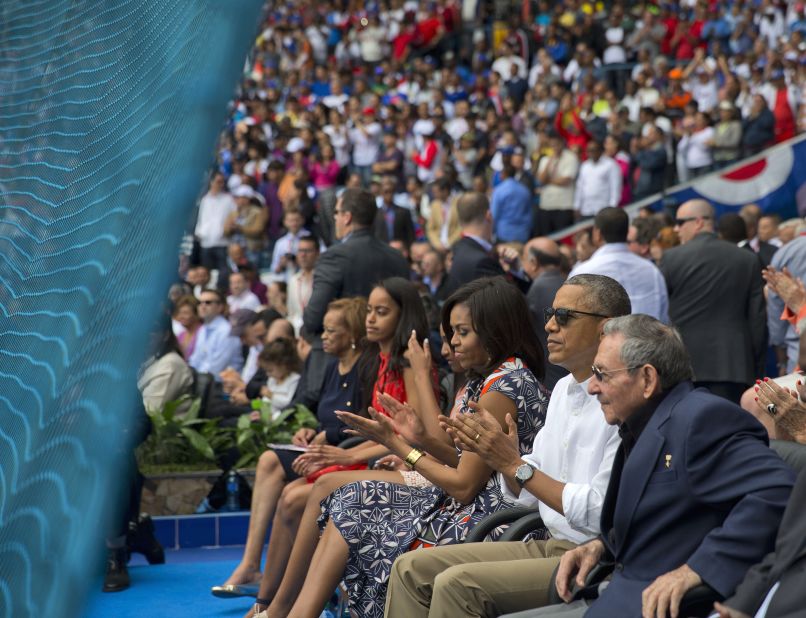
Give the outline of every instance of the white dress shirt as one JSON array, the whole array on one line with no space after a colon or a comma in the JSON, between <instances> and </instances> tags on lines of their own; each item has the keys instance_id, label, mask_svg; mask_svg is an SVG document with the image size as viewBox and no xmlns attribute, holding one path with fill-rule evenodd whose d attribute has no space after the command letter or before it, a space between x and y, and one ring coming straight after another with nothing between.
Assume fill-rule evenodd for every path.
<instances>
[{"instance_id":1,"label":"white dress shirt","mask_svg":"<svg viewBox=\"0 0 806 618\"><path fill-rule=\"evenodd\" d=\"M239 295L229 295L227 298L227 303L231 314L232 313L240 309L248 309L253 311L257 311L261 305L260 301L254 293L247 289Z\"/></svg>"},{"instance_id":2,"label":"white dress shirt","mask_svg":"<svg viewBox=\"0 0 806 618\"><path fill-rule=\"evenodd\" d=\"M280 273L279 268L281 258L286 255L291 254L296 255L299 241L300 238L310 236L311 232L304 228L302 228L295 234L288 232L277 240L273 249L272 260L270 268L272 273L286 275L286 273ZM294 264L288 264L286 270L290 270L294 271L296 269Z\"/></svg>"},{"instance_id":3,"label":"white dress shirt","mask_svg":"<svg viewBox=\"0 0 806 618\"><path fill-rule=\"evenodd\" d=\"M214 195L209 192L202 197L200 202L197 221L194 233L198 238L201 248L226 247L229 241L224 234L224 224L230 213L238 209L231 195L224 192Z\"/></svg>"},{"instance_id":4,"label":"white dress shirt","mask_svg":"<svg viewBox=\"0 0 806 618\"><path fill-rule=\"evenodd\" d=\"M303 314L312 294L313 288L313 275L312 271L308 276L302 277L306 274L302 271L299 271L289 278L287 290L287 318L294 327L296 333L298 336L303 323Z\"/></svg>"},{"instance_id":5,"label":"white dress shirt","mask_svg":"<svg viewBox=\"0 0 806 618\"><path fill-rule=\"evenodd\" d=\"M244 383L248 383L253 378L259 367L258 360L259 355L263 348L263 344L258 344L250 347L241 373L241 378Z\"/></svg>"},{"instance_id":6,"label":"white dress shirt","mask_svg":"<svg viewBox=\"0 0 806 618\"><path fill-rule=\"evenodd\" d=\"M626 243L608 243L596 250L590 259L575 266L568 277L580 274L592 274L603 275L613 278L625 288L630 299L633 314L641 313L649 315L665 323L669 323L668 312L668 293L665 280L659 269L649 260L638 256L630 251Z\"/></svg>"},{"instance_id":7,"label":"white dress shirt","mask_svg":"<svg viewBox=\"0 0 806 618\"><path fill-rule=\"evenodd\" d=\"M553 538L566 540L579 544L589 541L600 533L600 517L615 454L620 443L617 426L608 425L596 397L587 393L588 380L579 384L570 373L558 381L549 401L545 424L535 438L532 452L521 459L553 479L565 484L562 494L563 516L524 489L516 497L502 479L505 496L523 506L531 506L537 503L542 520Z\"/></svg>"},{"instance_id":8,"label":"white dress shirt","mask_svg":"<svg viewBox=\"0 0 806 618\"><path fill-rule=\"evenodd\" d=\"M622 187L622 176L620 167L611 157L602 156L595 162L589 158L580 167L574 197L574 209L580 212L581 216L593 216L606 207L614 207L618 205L621 199Z\"/></svg>"},{"instance_id":9,"label":"white dress shirt","mask_svg":"<svg viewBox=\"0 0 806 618\"><path fill-rule=\"evenodd\" d=\"M382 128L380 124L376 122L371 122L362 128L356 127L349 130L348 134L353 146L352 156L354 165L359 166L369 166L376 162L380 147Z\"/></svg>"},{"instance_id":10,"label":"white dress shirt","mask_svg":"<svg viewBox=\"0 0 806 618\"><path fill-rule=\"evenodd\" d=\"M231 326L228 320L222 316L218 316L211 323L206 323L199 329L194 350L188 362L195 369L200 372L208 372L213 374L216 380L220 381L219 373L230 366L236 370L240 370L244 362L241 350L241 343L239 338L231 335Z\"/></svg>"}]
</instances>

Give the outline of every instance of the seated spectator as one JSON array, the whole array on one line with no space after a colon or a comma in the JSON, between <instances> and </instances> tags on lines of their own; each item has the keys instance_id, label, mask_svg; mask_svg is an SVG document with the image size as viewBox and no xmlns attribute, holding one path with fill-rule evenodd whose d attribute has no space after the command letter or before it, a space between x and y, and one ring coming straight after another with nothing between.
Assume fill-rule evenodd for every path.
<instances>
[{"instance_id":1,"label":"seated spectator","mask_svg":"<svg viewBox=\"0 0 806 618\"><path fill-rule=\"evenodd\" d=\"M351 610L365 617L382 616L389 566L393 558L409 550L461 542L469 529L482 517L510 503L504 496L500 478L474 453L463 453L455 469L413 448L384 416L373 412L371 420L347 413L339 415L344 421L385 446L435 485L421 488L394 486L395 480L357 482L339 487L322 505L324 533L311 562L328 566L323 570L310 570L290 610L277 604L281 614L317 615L331 595L344 574ZM469 384L461 412L485 408L495 423L518 435L518 453L526 452L545 419L546 392L530 368L542 375L543 355L528 322L498 319L505 311L523 315L529 310L519 290L501 278L486 278L461 287L443 307L443 329L454 333L452 340L462 367L482 376ZM370 545L374 550L357 551ZM485 325L476 332L474 325ZM349 541L360 536L360 543Z\"/></svg>"},{"instance_id":2,"label":"seated spectator","mask_svg":"<svg viewBox=\"0 0 806 618\"><path fill-rule=\"evenodd\" d=\"M184 395L189 395L193 385L193 375L187 363L184 359L178 342L172 332L166 331L160 335L156 335L157 339L154 343L153 354L142 366L137 385L141 393L144 409L149 412L161 411L165 404L177 400Z\"/></svg>"},{"instance_id":3,"label":"seated spectator","mask_svg":"<svg viewBox=\"0 0 806 618\"><path fill-rule=\"evenodd\" d=\"M257 297L249 288L249 284L245 276L242 272L234 272L229 275L229 288L230 294L227 298L227 303L230 313L243 309L248 309L254 311L258 309L261 305L260 301Z\"/></svg>"},{"instance_id":4,"label":"seated spectator","mask_svg":"<svg viewBox=\"0 0 806 618\"><path fill-rule=\"evenodd\" d=\"M393 566L386 603L386 618L467 615L488 616L546 605L551 576L563 553L595 537L615 452L620 440L615 427L607 424L596 397L586 392L605 317L590 314L594 312L609 316L627 315L631 307L625 291L612 279L596 275L585 275L570 280L558 290L552 306L547 307L545 325L550 337L549 360L572 372L559 382L550 399L545 426L537 435L531 452L522 458L512 437L505 434L486 411L481 410L475 415L460 415L444 421L458 448L478 454L490 467L503 475L505 494L524 506L537 506L550 534L549 540L502 543L479 543L434 548L426 552L410 552L398 558Z\"/></svg>"},{"instance_id":5,"label":"seated spectator","mask_svg":"<svg viewBox=\"0 0 806 618\"><path fill-rule=\"evenodd\" d=\"M260 396L265 400L269 400L272 406L273 414L278 414L289 405L299 382L301 365L294 341L283 338L277 338L265 345L259 355L258 364L268 377L268 383L260 389ZM257 417L252 420L259 420L259 413Z\"/></svg>"},{"instance_id":6,"label":"seated spectator","mask_svg":"<svg viewBox=\"0 0 806 618\"><path fill-rule=\"evenodd\" d=\"M444 251L450 248L458 239L461 234L456 206L456 200L450 200L451 193L449 183L444 179L438 179L432 186L433 199L430 204L430 214L426 228L428 240L435 249Z\"/></svg>"},{"instance_id":7,"label":"seated spectator","mask_svg":"<svg viewBox=\"0 0 806 618\"><path fill-rule=\"evenodd\" d=\"M314 236L300 238L297 249L296 262L299 270L289 278L287 289L287 317L294 327L298 334L303 324L303 312L310 299L313 289L314 269L319 256L319 242Z\"/></svg>"},{"instance_id":8,"label":"seated spectator","mask_svg":"<svg viewBox=\"0 0 806 618\"><path fill-rule=\"evenodd\" d=\"M589 391L598 397L608 423L620 425L621 446L617 452L602 513L600 538L566 553L561 560L556 582L559 595L568 602L573 578L581 582L596 563L609 557L620 564L609 584L589 607L585 601L575 601L571 607L557 606L534 611L528 616L585 616L598 617L677 614L680 599L686 591L703 582L727 598L734 592L748 568L763 558L770 550L795 478L788 466L769 448L762 427L734 404L692 387L690 363L678 332L647 316L635 315L607 321L595 361Z\"/></svg>"},{"instance_id":9,"label":"seated spectator","mask_svg":"<svg viewBox=\"0 0 806 618\"><path fill-rule=\"evenodd\" d=\"M719 618L748 618L752 615L769 617L778 616L796 616L802 609L803 571L800 567L804 550L803 511L806 506L806 472L801 470L784 513L775 543L775 549L749 570L733 595L722 603L715 603L715 609L719 614ZM797 442L801 445L806 444L806 437L801 433ZM806 396L804 391L801 396Z\"/></svg>"},{"instance_id":10,"label":"seated spectator","mask_svg":"<svg viewBox=\"0 0 806 618\"><path fill-rule=\"evenodd\" d=\"M186 360L190 358L194 350L197 336L201 327L202 323L198 313L198 300L193 296L184 296L178 300L174 305L173 312L173 319L182 324L183 330L177 338L180 349L183 356Z\"/></svg>"},{"instance_id":11,"label":"seated spectator","mask_svg":"<svg viewBox=\"0 0 806 618\"><path fill-rule=\"evenodd\" d=\"M421 265L422 281L435 301L440 305L448 298L451 287L445 268L444 259L436 250L432 250L424 254Z\"/></svg>"},{"instance_id":12,"label":"seated spectator","mask_svg":"<svg viewBox=\"0 0 806 618\"><path fill-rule=\"evenodd\" d=\"M680 245L680 238L673 226L663 226L658 232L655 238L653 238L650 244L650 254L652 259L655 264L659 264L664 253L670 249Z\"/></svg>"},{"instance_id":13,"label":"seated spectator","mask_svg":"<svg viewBox=\"0 0 806 618\"><path fill-rule=\"evenodd\" d=\"M761 216L758 223L757 231L757 235L759 242L768 243L776 247L781 247L782 243L778 236L779 226L781 222L780 216L774 213L766 213Z\"/></svg>"},{"instance_id":14,"label":"seated spectator","mask_svg":"<svg viewBox=\"0 0 806 618\"><path fill-rule=\"evenodd\" d=\"M268 286L267 293L268 307L274 310L283 317L287 317L288 313L287 305L288 291L288 285L283 281L274 281Z\"/></svg>"},{"instance_id":15,"label":"seated spectator","mask_svg":"<svg viewBox=\"0 0 806 618\"><path fill-rule=\"evenodd\" d=\"M591 227L579 231L575 236L575 250L576 256L575 266L583 263L590 259L597 248L592 239L593 228Z\"/></svg>"},{"instance_id":16,"label":"seated spectator","mask_svg":"<svg viewBox=\"0 0 806 618\"><path fill-rule=\"evenodd\" d=\"M199 314L203 322L197 336L194 350L188 361L191 366L198 371L211 373L218 381L220 372L229 367L239 371L244 362L238 337L231 335L231 326L225 316L226 306L223 294L216 289L207 289L202 292L199 302Z\"/></svg>"},{"instance_id":17,"label":"seated spectator","mask_svg":"<svg viewBox=\"0 0 806 618\"><path fill-rule=\"evenodd\" d=\"M222 425L234 425L237 418L251 410L251 401L259 397L259 391L266 383L268 378L259 366L258 360L271 325L279 319L275 311L267 310L257 313L247 309L241 309L230 316L231 334L240 339L242 356L245 360L241 371L228 367L219 373L220 389L213 390L213 395L204 413L205 418L222 418Z\"/></svg>"},{"instance_id":18,"label":"seated spectator","mask_svg":"<svg viewBox=\"0 0 806 618\"><path fill-rule=\"evenodd\" d=\"M244 275L250 290L258 299L261 305L267 305L267 286L263 284L259 277L255 267L252 263L245 263L240 266L238 271Z\"/></svg>"},{"instance_id":19,"label":"seated spectator","mask_svg":"<svg viewBox=\"0 0 806 618\"><path fill-rule=\"evenodd\" d=\"M290 207L285 210L283 217L283 225L287 231L285 235L279 238L275 244L272 255L271 272L285 279L292 273L296 271L296 255L299 239L311 235L310 231L304 228L305 221L304 217L298 208Z\"/></svg>"},{"instance_id":20,"label":"seated spectator","mask_svg":"<svg viewBox=\"0 0 806 618\"><path fill-rule=\"evenodd\" d=\"M609 207L599 211L594 220L592 240L596 250L588 260L575 266L569 276L581 274L594 274L608 276L619 282L626 290L631 302L633 312L646 314L668 323L668 295L665 281L659 269L649 260L639 257L631 251L627 244L629 225L629 218L625 211L618 208Z\"/></svg>"},{"instance_id":21,"label":"seated spectator","mask_svg":"<svg viewBox=\"0 0 806 618\"><path fill-rule=\"evenodd\" d=\"M197 265L188 269L187 278L187 282L192 288L192 294L198 299L201 293L210 283L210 272L208 268L202 265Z\"/></svg>"},{"instance_id":22,"label":"seated spectator","mask_svg":"<svg viewBox=\"0 0 806 618\"><path fill-rule=\"evenodd\" d=\"M627 238L627 243L630 250L640 257L651 260L651 243L656 237L662 227L662 223L657 219L653 217L639 217L631 221Z\"/></svg>"},{"instance_id":23,"label":"seated spectator","mask_svg":"<svg viewBox=\"0 0 806 618\"><path fill-rule=\"evenodd\" d=\"M396 240L404 242L408 246L414 241L415 233L411 213L406 209L394 204L395 182L394 177L388 176L382 179L380 194L378 198L378 209L373 228L376 237L382 241L389 242Z\"/></svg>"},{"instance_id":24,"label":"seated spectator","mask_svg":"<svg viewBox=\"0 0 806 618\"><path fill-rule=\"evenodd\" d=\"M320 501L338 487L355 479L373 479L422 485L423 479L419 474L366 470L366 461L387 454L387 449L372 440L345 450L319 444L310 446L307 452L296 459L293 468L300 475L310 477L313 482L286 489L275 519L266 561L273 566L263 574L255 611L264 610L268 599L274 599L269 611L288 616L287 608L294 603L319 536L316 523L320 513ZM362 409L369 405L383 414L387 413L382 395L389 394L402 403L409 403L418 413L439 408L434 395L435 373L419 342L423 340L428 327L424 309L414 286L403 278L393 277L382 282L373 289L368 300L366 324L367 342L366 363L359 369L362 383ZM436 415L429 419L423 414L420 421L427 427L436 427ZM449 447L448 451L455 457L455 449ZM406 351L411 363L403 357Z\"/></svg>"},{"instance_id":25,"label":"seated spectator","mask_svg":"<svg viewBox=\"0 0 806 618\"><path fill-rule=\"evenodd\" d=\"M361 410L362 400L358 362L365 331L366 303L363 298L337 300L330 303L325 318L325 330L322 336L325 352L331 355L325 374L325 379L317 404L318 429L303 428L294 435L292 444L303 447L318 444L336 445L346 437L344 426L335 416L335 410ZM249 529L241 562L222 586L213 587L212 593L217 596L240 596L252 591L247 585L260 583L260 563L267 530L282 492L288 484L303 492L312 486L291 467L302 452L291 450L267 450L259 459L252 499ZM275 536L282 537L281 526L275 526L272 538L273 545L278 542Z\"/></svg>"}]
</instances>

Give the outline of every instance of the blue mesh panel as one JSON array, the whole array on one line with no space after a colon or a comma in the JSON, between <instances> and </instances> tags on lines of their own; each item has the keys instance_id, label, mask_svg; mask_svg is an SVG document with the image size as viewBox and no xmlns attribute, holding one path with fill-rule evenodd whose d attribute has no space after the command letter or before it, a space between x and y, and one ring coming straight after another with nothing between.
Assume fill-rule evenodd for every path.
<instances>
[{"instance_id":1,"label":"blue mesh panel","mask_svg":"<svg viewBox=\"0 0 806 618\"><path fill-rule=\"evenodd\" d=\"M117 439L135 407L134 375L145 350L146 334L177 266L177 246L202 184L225 109L259 22L261 0L3 0L0 4L0 336L0 616L78 616L89 586L98 584L98 556L103 546L105 513L115 496Z\"/></svg>"}]
</instances>

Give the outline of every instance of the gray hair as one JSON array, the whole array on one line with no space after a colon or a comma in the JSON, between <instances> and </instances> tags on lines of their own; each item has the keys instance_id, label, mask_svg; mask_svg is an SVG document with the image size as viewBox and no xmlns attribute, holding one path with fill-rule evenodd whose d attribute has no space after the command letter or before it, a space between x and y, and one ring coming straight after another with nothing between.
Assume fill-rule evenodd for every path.
<instances>
[{"instance_id":1,"label":"gray hair","mask_svg":"<svg viewBox=\"0 0 806 618\"><path fill-rule=\"evenodd\" d=\"M631 303L625 288L614 279L605 275L587 274L578 274L565 281L564 285L575 285L584 288L586 292L584 299L587 308L594 312L603 314L610 317L625 316L631 314Z\"/></svg>"},{"instance_id":2,"label":"gray hair","mask_svg":"<svg viewBox=\"0 0 806 618\"><path fill-rule=\"evenodd\" d=\"M692 379L693 375L689 356L679 332L674 327L666 325L651 316L639 314L610 319L605 323L603 331L604 336L620 334L625 338L620 353L621 361L628 367L639 367L649 363L658 371L662 390L668 390L683 381Z\"/></svg>"}]
</instances>

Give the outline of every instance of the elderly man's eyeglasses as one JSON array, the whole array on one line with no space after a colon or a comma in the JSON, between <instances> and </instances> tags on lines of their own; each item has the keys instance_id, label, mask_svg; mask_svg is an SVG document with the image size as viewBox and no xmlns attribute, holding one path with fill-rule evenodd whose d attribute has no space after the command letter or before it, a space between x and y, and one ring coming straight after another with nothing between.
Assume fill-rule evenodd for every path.
<instances>
[{"instance_id":1,"label":"elderly man's eyeglasses","mask_svg":"<svg viewBox=\"0 0 806 618\"><path fill-rule=\"evenodd\" d=\"M548 323L553 316L558 326L565 326L571 317L588 316L606 318L611 317L606 315L596 313L588 312L566 308L560 308L546 307L543 311L545 323Z\"/></svg>"},{"instance_id":2,"label":"elderly man's eyeglasses","mask_svg":"<svg viewBox=\"0 0 806 618\"><path fill-rule=\"evenodd\" d=\"M591 368L594 378L599 382L603 382L607 376L616 373L623 371L630 371L638 368L638 366L633 366L610 370L603 371L594 365L593 364Z\"/></svg>"},{"instance_id":3,"label":"elderly man's eyeglasses","mask_svg":"<svg viewBox=\"0 0 806 618\"><path fill-rule=\"evenodd\" d=\"M201 305L206 305L221 304L221 301L217 300L200 300L199 303Z\"/></svg>"}]
</instances>

